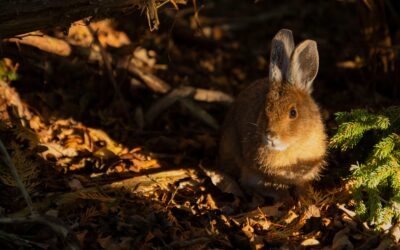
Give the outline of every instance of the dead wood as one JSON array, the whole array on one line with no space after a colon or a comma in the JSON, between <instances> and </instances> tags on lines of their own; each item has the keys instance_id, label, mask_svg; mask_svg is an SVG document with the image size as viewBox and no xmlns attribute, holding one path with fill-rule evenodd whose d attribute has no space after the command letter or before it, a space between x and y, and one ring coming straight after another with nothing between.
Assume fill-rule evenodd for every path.
<instances>
[{"instance_id":1,"label":"dead wood","mask_svg":"<svg viewBox=\"0 0 400 250\"><path fill-rule=\"evenodd\" d=\"M134 194L142 194L151 192L160 189L169 190L169 185L184 179L189 178L196 180L198 175L196 170L192 169L180 169L176 170L171 170L144 175L137 176L119 181L117 181L97 187L89 187L68 193L58 194L47 198L46 200L33 204L33 207L38 210L46 209L52 204L56 203L59 205L73 202L80 198L90 196L91 193L97 193L101 192L106 193L117 189L121 189ZM19 217L28 215L29 212L26 208L11 215L13 217ZM97 199L95 196L93 199Z\"/></svg>"},{"instance_id":2,"label":"dead wood","mask_svg":"<svg viewBox=\"0 0 400 250\"><path fill-rule=\"evenodd\" d=\"M156 117L169 107L178 101L182 99L190 96L194 94L194 89L192 88L179 88L175 89L152 105L146 113L145 115L145 119L147 123L152 123Z\"/></svg>"},{"instance_id":3,"label":"dead wood","mask_svg":"<svg viewBox=\"0 0 400 250\"><path fill-rule=\"evenodd\" d=\"M153 91L157 93L166 93L171 89L170 85L158 77L153 74L144 71L138 68L134 65L131 63L127 62L123 60L119 60L116 64L118 68L122 68L127 70L134 75L140 78L146 85L148 87Z\"/></svg>"},{"instance_id":4,"label":"dead wood","mask_svg":"<svg viewBox=\"0 0 400 250\"><path fill-rule=\"evenodd\" d=\"M96 17L102 17L120 14L124 14L129 13L141 6L144 1L136 0L72 0L67 1L61 0L51 0L53 1L37 0L28 1L20 0L13 1L5 0L0 0L1 11L0 12L0 38L5 38L37 30L45 29L56 26L60 26L68 28L71 23L75 21L89 16Z\"/></svg>"},{"instance_id":5,"label":"dead wood","mask_svg":"<svg viewBox=\"0 0 400 250\"><path fill-rule=\"evenodd\" d=\"M198 105L193 101L190 99L185 98L180 100L180 103L190 111L192 115L212 128L216 130L220 129L219 128L219 125L217 121L205 110Z\"/></svg>"},{"instance_id":6,"label":"dead wood","mask_svg":"<svg viewBox=\"0 0 400 250\"><path fill-rule=\"evenodd\" d=\"M180 169L176 170L171 170L167 171L159 172L152 174L138 176L128 179L111 183L103 186L102 188L105 190L115 189L122 188L133 193L144 193L153 191L158 188L169 189L168 185L176 182L183 179L197 176L196 170L192 169Z\"/></svg>"},{"instance_id":7,"label":"dead wood","mask_svg":"<svg viewBox=\"0 0 400 250\"><path fill-rule=\"evenodd\" d=\"M46 35L39 33L36 36L33 32L32 34L24 36L15 37L6 39L4 39L4 42L10 42L19 44L23 44L35 47L43 51L62 56L67 56L71 55L72 49L70 45L66 41L59 39Z\"/></svg>"},{"instance_id":8,"label":"dead wood","mask_svg":"<svg viewBox=\"0 0 400 250\"><path fill-rule=\"evenodd\" d=\"M210 102L214 102L229 103L233 102L233 98L231 96L224 93L220 91L203 89L185 86L173 90L168 94L159 100L149 108L145 115L145 119L147 123L152 123L156 117L160 114L165 110L178 101L190 111L194 116L202 121L211 127L215 129L219 127L215 119L199 106L188 98L191 98L198 101Z\"/></svg>"}]
</instances>

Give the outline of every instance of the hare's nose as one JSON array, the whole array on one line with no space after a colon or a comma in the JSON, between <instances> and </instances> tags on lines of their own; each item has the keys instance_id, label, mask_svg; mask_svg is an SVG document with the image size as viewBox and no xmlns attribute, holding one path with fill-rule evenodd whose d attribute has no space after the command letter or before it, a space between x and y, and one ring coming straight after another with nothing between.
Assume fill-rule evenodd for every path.
<instances>
[{"instance_id":1,"label":"hare's nose","mask_svg":"<svg viewBox=\"0 0 400 250\"><path fill-rule=\"evenodd\" d=\"M277 137L277 133L273 131L269 130L268 130L266 134L267 140L271 141L273 140Z\"/></svg>"}]
</instances>

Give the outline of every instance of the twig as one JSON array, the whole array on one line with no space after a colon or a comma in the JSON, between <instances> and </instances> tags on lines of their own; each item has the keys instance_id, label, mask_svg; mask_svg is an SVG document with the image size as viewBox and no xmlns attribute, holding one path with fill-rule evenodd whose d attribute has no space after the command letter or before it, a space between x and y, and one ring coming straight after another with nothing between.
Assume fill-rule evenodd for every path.
<instances>
[{"instance_id":1,"label":"twig","mask_svg":"<svg viewBox=\"0 0 400 250\"><path fill-rule=\"evenodd\" d=\"M93 38L93 42L96 43L100 50L100 53L104 63L107 73L109 80L112 84L114 89L114 99L120 101L124 105L120 105L123 113L127 118L129 113L127 109L125 100L120 90L113 73L112 63L112 59L111 55L108 54L105 49L100 42L98 38L97 31L94 31L91 25L87 19L86 21L87 27Z\"/></svg>"},{"instance_id":2,"label":"twig","mask_svg":"<svg viewBox=\"0 0 400 250\"><path fill-rule=\"evenodd\" d=\"M145 119L147 123L152 123L157 116L176 102L179 101L187 108L197 117L213 128L218 128L218 124L208 113L193 102L189 98L195 99L193 100L208 102L219 102L228 104L234 101L231 96L219 91L202 89L185 86L184 87L180 87L173 90L168 94L160 99L154 104L148 110L145 115Z\"/></svg>"},{"instance_id":3,"label":"twig","mask_svg":"<svg viewBox=\"0 0 400 250\"><path fill-rule=\"evenodd\" d=\"M15 38L4 39L5 42L13 42L19 44L23 44L35 47L46 52L47 52L62 56L70 56L72 52L72 49L68 42L46 35L39 33L31 33L20 36L14 37Z\"/></svg>"},{"instance_id":4,"label":"twig","mask_svg":"<svg viewBox=\"0 0 400 250\"><path fill-rule=\"evenodd\" d=\"M218 102L226 104L231 104L234 100L234 98L232 96L220 91L214 90L210 90L198 88L195 88L195 92L193 98L195 99L194 100L206 102Z\"/></svg>"},{"instance_id":5,"label":"twig","mask_svg":"<svg viewBox=\"0 0 400 250\"><path fill-rule=\"evenodd\" d=\"M72 22L90 16L103 17L118 13L126 14L131 13L137 8L142 6L145 1L137 0L103 0L99 1L83 0L71 0L67 1L63 0L39 1L18 1L0 0L1 11L0 14L0 38L11 37L17 35L22 34L36 30L45 29L57 26L61 26L67 29Z\"/></svg>"},{"instance_id":6,"label":"twig","mask_svg":"<svg viewBox=\"0 0 400 250\"><path fill-rule=\"evenodd\" d=\"M4 164L7 165L10 170L11 174L15 180L18 188L19 188L25 200L30 211L31 215L33 215L37 214L33 207L33 204L30 196L20 178L16 168L14 164L11 159L11 158L6 149L0 138L0 151L2 155L1 157Z\"/></svg>"},{"instance_id":7,"label":"twig","mask_svg":"<svg viewBox=\"0 0 400 250\"><path fill-rule=\"evenodd\" d=\"M171 89L170 85L158 77L148 72L145 72L139 69L135 66L133 64L129 64L126 68L122 66L127 63L123 63L121 59L117 64L117 68L123 68L127 70L131 73L137 76L152 90L157 93L166 93Z\"/></svg>"},{"instance_id":8,"label":"twig","mask_svg":"<svg viewBox=\"0 0 400 250\"><path fill-rule=\"evenodd\" d=\"M345 208L344 204L340 204L339 206L338 204L338 208L347 214L350 218L355 219L356 219L356 214L355 212L350 210L346 208Z\"/></svg>"},{"instance_id":9,"label":"twig","mask_svg":"<svg viewBox=\"0 0 400 250\"><path fill-rule=\"evenodd\" d=\"M191 114L212 128L216 130L220 129L219 128L218 122L206 111L190 99L186 98L180 100L180 103L184 106L190 111L191 111Z\"/></svg>"},{"instance_id":10,"label":"twig","mask_svg":"<svg viewBox=\"0 0 400 250\"><path fill-rule=\"evenodd\" d=\"M188 88L180 88L172 90L169 94L168 94L159 100L149 108L145 115L145 119L147 123L152 123L156 117L166 109L172 105L177 101L184 98L194 94L194 89Z\"/></svg>"}]
</instances>

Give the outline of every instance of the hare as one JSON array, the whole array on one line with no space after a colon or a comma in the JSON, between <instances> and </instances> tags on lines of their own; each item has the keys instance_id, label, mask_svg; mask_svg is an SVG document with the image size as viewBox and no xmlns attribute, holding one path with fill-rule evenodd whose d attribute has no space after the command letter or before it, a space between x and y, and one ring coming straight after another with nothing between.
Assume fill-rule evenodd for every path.
<instances>
[{"instance_id":1,"label":"hare","mask_svg":"<svg viewBox=\"0 0 400 250\"><path fill-rule=\"evenodd\" d=\"M243 190L250 195L256 194L278 200L291 195L290 190L300 190L313 180L318 178L325 163L324 159L326 152L326 135L318 106L311 96L313 81L317 75L319 64L319 58L316 42L312 40L306 40L294 47L292 32L286 29L281 29L272 40L269 70L269 78L256 81L243 90L236 99L227 114L222 130L219 153L218 169L221 173L218 178L212 178L213 182L225 191L239 195L243 195Z\"/></svg>"}]
</instances>

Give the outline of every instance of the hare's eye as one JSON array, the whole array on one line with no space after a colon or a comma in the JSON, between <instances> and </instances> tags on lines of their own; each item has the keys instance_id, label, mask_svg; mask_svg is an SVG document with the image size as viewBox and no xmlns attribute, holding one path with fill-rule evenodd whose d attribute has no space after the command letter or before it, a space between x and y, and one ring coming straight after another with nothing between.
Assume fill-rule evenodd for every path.
<instances>
[{"instance_id":1,"label":"hare's eye","mask_svg":"<svg viewBox=\"0 0 400 250\"><path fill-rule=\"evenodd\" d=\"M289 118L291 119L295 119L297 116L297 112L296 107L295 109L294 107L290 109L289 114Z\"/></svg>"}]
</instances>

